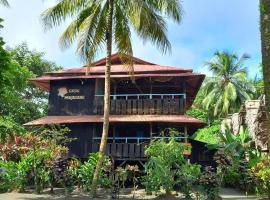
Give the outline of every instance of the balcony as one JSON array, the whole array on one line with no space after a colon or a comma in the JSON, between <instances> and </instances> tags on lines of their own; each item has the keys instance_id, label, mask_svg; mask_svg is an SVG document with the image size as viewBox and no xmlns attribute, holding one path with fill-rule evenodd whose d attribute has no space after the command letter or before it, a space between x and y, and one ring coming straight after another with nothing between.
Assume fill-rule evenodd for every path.
<instances>
[{"instance_id":1,"label":"balcony","mask_svg":"<svg viewBox=\"0 0 270 200\"><path fill-rule=\"evenodd\" d=\"M151 139L163 139L167 140L171 137L151 137L153 138L147 137L108 137L108 142L106 146L106 155L119 160L146 160L146 157L144 153L146 147L149 143ZM101 138L99 137L94 137L93 139L92 148L92 152L98 152ZM191 144L186 142L188 141L187 137L175 137L176 140L179 141L179 144L183 144L186 146L191 146ZM182 153L185 155L189 155L191 154L190 150L186 150Z\"/></svg>"},{"instance_id":2,"label":"balcony","mask_svg":"<svg viewBox=\"0 0 270 200\"><path fill-rule=\"evenodd\" d=\"M111 95L110 110L110 114L115 115L145 115L149 114L166 115L171 115L184 114L185 106L185 94L119 94L115 95ZM94 113L99 115L103 114L104 102L103 100L104 96L102 95L95 95L94 106Z\"/></svg>"}]
</instances>

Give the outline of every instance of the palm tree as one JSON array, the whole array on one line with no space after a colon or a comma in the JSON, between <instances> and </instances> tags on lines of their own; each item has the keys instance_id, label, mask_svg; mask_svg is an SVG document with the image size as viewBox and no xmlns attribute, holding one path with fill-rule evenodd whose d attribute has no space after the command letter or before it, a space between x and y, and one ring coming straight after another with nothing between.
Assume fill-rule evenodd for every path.
<instances>
[{"instance_id":1,"label":"palm tree","mask_svg":"<svg viewBox=\"0 0 270 200\"><path fill-rule=\"evenodd\" d=\"M114 42L116 49L129 65L132 67L132 57L133 53L131 41L131 33L130 28L132 28L137 35L144 40L149 40L159 48L164 53L171 49L171 45L166 36L167 26L166 22L163 16L167 17L178 23L181 21L181 7L178 0L170 0L166 1L162 0L72 0L61 0L59 3L45 11L42 16L45 27L50 28L59 25L65 20L70 17L75 18L62 35L60 39L60 45L65 48L69 47L76 39L78 40L77 51L80 56L88 62L90 67L93 60L102 47L106 46L106 61L105 80L104 103L104 118L102 136L99 153L99 160L97 164L93 180L92 189L93 195L95 195L98 180L102 164L104 159L104 155L107 142L107 138L109 125L110 91L110 78L111 62L112 42ZM87 66L87 74L89 70Z\"/></svg>"},{"instance_id":2,"label":"palm tree","mask_svg":"<svg viewBox=\"0 0 270 200\"><path fill-rule=\"evenodd\" d=\"M9 4L7 0L0 0L0 4L4 5L5 7L9 7Z\"/></svg>"},{"instance_id":3,"label":"palm tree","mask_svg":"<svg viewBox=\"0 0 270 200\"><path fill-rule=\"evenodd\" d=\"M216 52L213 60L205 63L206 65L212 73L213 77L207 79L202 89L205 97L203 100L203 105L208 112L213 112L213 116L226 116L230 112L234 111L239 108L242 103L246 100L251 98L251 94L254 93L255 89L252 84L248 81L246 68L243 67L243 62L250 57L245 54L238 58L237 54L226 52Z\"/></svg>"},{"instance_id":4,"label":"palm tree","mask_svg":"<svg viewBox=\"0 0 270 200\"><path fill-rule=\"evenodd\" d=\"M268 0L260 0L260 22L261 42L262 59L263 71L264 89L265 99L265 103L267 111L268 123L268 144L269 158L270 156L270 115L269 117L270 110L270 33L269 29L270 25L270 1Z\"/></svg>"}]
</instances>

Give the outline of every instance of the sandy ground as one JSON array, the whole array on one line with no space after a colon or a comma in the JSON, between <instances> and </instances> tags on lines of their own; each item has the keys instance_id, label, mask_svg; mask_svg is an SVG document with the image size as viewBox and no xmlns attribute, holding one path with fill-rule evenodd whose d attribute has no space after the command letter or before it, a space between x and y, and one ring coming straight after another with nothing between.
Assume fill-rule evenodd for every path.
<instances>
[{"instance_id":1,"label":"sandy ground","mask_svg":"<svg viewBox=\"0 0 270 200\"><path fill-rule=\"evenodd\" d=\"M23 193L13 192L0 194L0 200L87 200L92 199L94 200L89 194L80 192L74 192L68 196L63 195L63 191L61 190L56 190L54 195L49 194L48 190L39 195L34 194L29 192L30 193ZM133 198L133 194L132 189L121 189L119 197L119 199L125 199L129 200L134 199L145 199L160 200L165 199L169 200L178 199L183 199L181 194L177 194L174 196L166 196L166 197L162 195L157 197L158 196L152 195L147 195L143 189L140 189L135 192L135 198ZM99 190L98 193L98 198L94 198L97 200L104 199L112 199L110 190Z\"/></svg>"},{"instance_id":2,"label":"sandy ground","mask_svg":"<svg viewBox=\"0 0 270 200\"><path fill-rule=\"evenodd\" d=\"M111 190L107 189L103 189L98 191L98 198L93 199L89 194L76 191L68 196L63 195L63 189L56 189L54 195L49 194L48 190L39 195L33 194L33 192L25 193L20 193L16 192L6 193L0 194L0 200L90 200L88 199L95 200L108 199L112 199L111 194ZM132 189L121 189L120 192L119 199L123 199L130 200L134 199L165 200L175 200L184 199L182 195L178 194L167 196L163 195L159 196L151 195L147 195L143 189L140 189L135 192L135 198L133 198L133 193ZM254 195L246 196L243 193L233 189L223 188L220 191L220 196L225 200L254 200L259 199Z\"/></svg>"}]
</instances>

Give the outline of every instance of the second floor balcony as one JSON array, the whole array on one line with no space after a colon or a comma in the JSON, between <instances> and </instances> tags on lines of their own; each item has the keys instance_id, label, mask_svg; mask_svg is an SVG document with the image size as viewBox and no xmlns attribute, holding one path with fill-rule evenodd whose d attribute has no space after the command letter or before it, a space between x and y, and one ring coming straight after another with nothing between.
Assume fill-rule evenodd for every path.
<instances>
[{"instance_id":1,"label":"second floor balcony","mask_svg":"<svg viewBox=\"0 0 270 200\"><path fill-rule=\"evenodd\" d=\"M163 115L175 115L184 114L185 110L185 94L115 94L111 95L110 106L110 114L115 115L148 115L152 114ZM94 106L94 113L101 115L103 114L104 104L103 95L95 95Z\"/></svg>"}]
</instances>

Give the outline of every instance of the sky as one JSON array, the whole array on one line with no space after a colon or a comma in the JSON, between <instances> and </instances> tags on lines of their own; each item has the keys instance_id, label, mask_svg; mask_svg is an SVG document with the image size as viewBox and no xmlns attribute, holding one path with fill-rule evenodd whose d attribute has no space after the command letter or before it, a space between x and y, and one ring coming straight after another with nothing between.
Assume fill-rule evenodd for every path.
<instances>
[{"instance_id":1,"label":"sky","mask_svg":"<svg viewBox=\"0 0 270 200\"><path fill-rule=\"evenodd\" d=\"M134 56L155 63L163 65L191 68L198 72L210 74L204 62L212 59L214 54L217 50L221 51L225 50L237 53L239 55L246 53L252 57L244 63L249 72L249 77L255 77L259 72L259 66L261 62L261 57L259 23L259 13L258 4L259 0L180 0L184 11L181 25L168 21L168 37L172 45L172 50L171 54L162 55L150 42L143 43L135 34L132 34L132 40L134 52ZM7 46L13 47L23 42L27 42L29 47L45 53L45 58L65 68L72 68L81 66L85 63L76 55L76 43L69 49L62 51L58 44L59 37L69 23L67 22L58 27L45 32L40 19L40 14L47 8L55 4L55 0L9 0L11 8L0 7L0 17L4 19L4 29L0 32ZM96 59L100 58L105 55L102 53Z\"/></svg>"}]
</instances>

